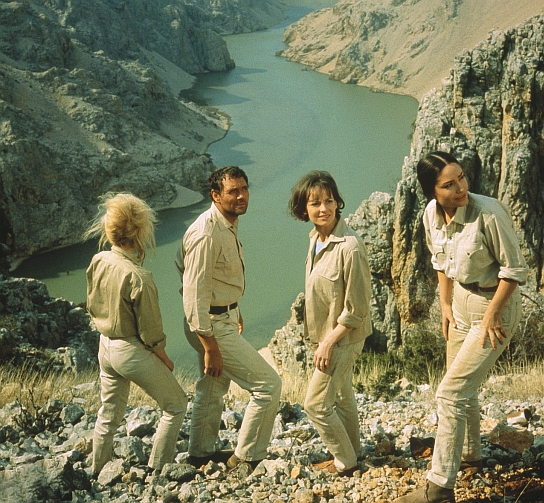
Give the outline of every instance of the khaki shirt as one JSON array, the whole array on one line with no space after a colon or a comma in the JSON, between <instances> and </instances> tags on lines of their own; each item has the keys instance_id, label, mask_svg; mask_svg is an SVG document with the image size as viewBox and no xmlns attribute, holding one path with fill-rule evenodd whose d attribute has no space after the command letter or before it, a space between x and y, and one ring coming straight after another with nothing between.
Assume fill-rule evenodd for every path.
<instances>
[{"instance_id":1,"label":"khaki shirt","mask_svg":"<svg viewBox=\"0 0 544 503\"><path fill-rule=\"evenodd\" d=\"M320 342L339 324L353 329L338 342L338 346L363 341L372 331L370 313L371 277L366 248L361 238L340 218L324 248L314 257L315 247L318 236L314 228L310 234L310 245L306 263L305 296L305 330L312 342Z\"/></svg>"},{"instance_id":2,"label":"khaki shirt","mask_svg":"<svg viewBox=\"0 0 544 503\"><path fill-rule=\"evenodd\" d=\"M508 209L502 202L490 197L469 193L469 200L466 206L458 208L452 220L447 224L437 206L436 200L430 201L426 208L423 219L427 244L432 255L433 269L444 272L447 277L464 284L477 283L482 289L496 286L500 278L510 279L519 282L526 281L529 271L519 245Z\"/></svg>"},{"instance_id":3,"label":"khaki shirt","mask_svg":"<svg viewBox=\"0 0 544 503\"><path fill-rule=\"evenodd\" d=\"M183 297L183 304L186 318L191 330L199 334L209 336L214 335L209 313L210 306L225 306L238 302L242 296L245 288L244 265L244 258L242 246L237 237L238 220L232 225L212 203L211 208L200 215L186 232L176 258L176 266L181 276L182 286L180 292Z\"/></svg>"},{"instance_id":4,"label":"khaki shirt","mask_svg":"<svg viewBox=\"0 0 544 503\"><path fill-rule=\"evenodd\" d=\"M87 280L87 309L94 322L97 329L102 335L111 338L124 338L134 336L138 336L147 348L153 351L164 348L166 344L166 337L163 331L162 319L159 306L158 293L151 273L138 264L136 257L117 247L113 246L111 251L103 251L94 256L86 272Z\"/></svg>"}]
</instances>

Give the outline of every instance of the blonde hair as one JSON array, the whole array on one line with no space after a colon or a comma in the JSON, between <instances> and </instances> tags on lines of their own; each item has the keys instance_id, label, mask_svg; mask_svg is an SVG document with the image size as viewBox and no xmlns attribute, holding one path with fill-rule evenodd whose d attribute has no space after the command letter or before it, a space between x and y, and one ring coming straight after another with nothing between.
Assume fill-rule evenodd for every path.
<instances>
[{"instance_id":1,"label":"blonde hair","mask_svg":"<svg viewBox=\"0 0 544 503\"><path fill-rule=\"evenodd\" d=\"M107 243L124 248L128 247L136 249L138 259L143 262L146 256L147 248L154 252L156 247L154 232L154 225L157 219L155 211L144 201L129 193L108 193L100 197L101 202L98 207L99 211L84 235L84 239L99 236L98 248L103 249Z\"/></svg>"}]
</instances>

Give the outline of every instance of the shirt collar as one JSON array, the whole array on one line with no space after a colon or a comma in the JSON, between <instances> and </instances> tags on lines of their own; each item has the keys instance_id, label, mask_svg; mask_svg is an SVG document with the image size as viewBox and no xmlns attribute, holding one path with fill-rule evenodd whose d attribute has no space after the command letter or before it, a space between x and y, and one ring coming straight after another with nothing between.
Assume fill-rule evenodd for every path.
<instances>
[{"instance_id":1,"label":"shirt collar","mask_svg":"<svg viewBox=\"0 0 544 503\"><path fill-rule=\"evenodd\" d=\"M238 227L238 219L233 223L227 220L226 218L220 211L217 207L213 201L211 207L211 212L222 229L223 230L232 229L236 234Z\"/></svg>"},{"instance_id":2,"label":"shirt collar","mask_svg":"<svg viewBox=\"0 0 544 503\"><path fill-rule=\"evenodd\" d=\"M465 225L466 221L466 217L468 208L471 203L470 193L468 193L468 203L464 206L457 208L456 212L450 222L454 222L461 225ZM446 225L443 215L442 211L440 209L438 204L434 198L433 202L435 206L435 227L440 228Z\"/></svg>"},{"instance_id":3,"label":"shirt collar","mask_svg":"<svg viewBox=\"0 0 544 503\"><path fill-rule=\"evenodd\" d=\"M138 265L142 265L142 261L138 260L137 255L133 253L131 253L115 245L112 245L111 251L117 254L119 254L127 258L133 262Z\"/></svg>"},{"instance_id":4,"label":"shirt collar","mask_svg":"<svg viewBox=\"0 0 544 503\"><path fill-rule=\"evenodd\" d=\"M342 217L340 217L337 223L331 233L328 239L328 242L336 242L345 240L345 234L347 227L347 225ZM317 239L317 231L314 227L309 233L310 239Z\"/></svg>"}]
</instances>

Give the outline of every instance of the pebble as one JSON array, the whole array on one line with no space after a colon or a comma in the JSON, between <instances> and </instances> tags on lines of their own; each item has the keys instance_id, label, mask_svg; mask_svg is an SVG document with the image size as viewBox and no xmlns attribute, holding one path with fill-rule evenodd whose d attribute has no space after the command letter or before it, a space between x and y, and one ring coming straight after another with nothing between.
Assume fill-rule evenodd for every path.
<instances>
[{"instance_id":1,"label":"pebble","mask_svg":"<svg viewBox=\"0 0 544 503\"><path fill-rule=\"evenodd\" d=\"M428 390L412 386L413 391L407 391L392 401L384 402L364 394L357 394L362 448L357 470L352 477L344 477L314 468L312 464L328 458L329 454L299 404L283 404L269 448L269 459L265 460L251 473L247 463L230 472L223 463L210 463L198 471L185 464L190 413L190 407L178 443L176 463L166 465L161 472L150 470L142 461L142 455L148 457L158 413L146 406L127 411L126 425L120 429L114 447L123 456L108 463L96 481L89 472L90 456L89 441L95 418L86 414L77 419L81 412L70 404L64 404L66 415L74 424L60 424L55 431L27 435L7 420L0 428L0 501L41 502L38 496L23 492L16 501L10 488L16 487L17 469L22 463L32 466L51 458L60 459L69 464L74 472L87 477L80 488L71 491L71 503L87 503L98 501L113 503L136 502L189 502L196 503L232 501L252 503L267 503L295 502L301 503L356 502L388 503L424 484L429 458L413 459L410 449L410 437L428 438L435 435L437 426L436 405ZM509 486L505 481L526 476L536 488L540 487L544 493L544 400L541 396L522 401L494 399L491 386L482 397L482 437L485 465L484 474L465 481L459 477L456 492L457 502L486 498L489 502L514 503L524 489L520 483L511 483L511 495L503 493ZM534 444L520 452L488 442L489 434L501 423L505 429L508 414L529 409L531 418L522 429L524 437L532 435ZM222 431L217 444L218 448L233 449L236 443L240 404L236 404L237 411L227 410L223 416L230 428ZM137 432L141 437L126 436L128 431ZM75 440L79 441L80 450L74 448ZM7 405L5 411L15 410L13 406ZM525 488L524 496L533 494Z\"/></svg>"}]
</instances>

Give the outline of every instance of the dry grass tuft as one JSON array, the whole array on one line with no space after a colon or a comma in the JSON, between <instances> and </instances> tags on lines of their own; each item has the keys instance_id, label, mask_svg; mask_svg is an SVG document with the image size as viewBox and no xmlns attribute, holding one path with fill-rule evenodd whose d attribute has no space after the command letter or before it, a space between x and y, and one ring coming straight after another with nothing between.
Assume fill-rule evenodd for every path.
<instances>
[{"instance_id":1,"label":"dry grass tuft","mask_svg":"<svg viewBox=\"0 0 544 503\"><path fill-rule=\"evenodd\" d=\"M74 401L81 404L88 413L96 414L100 406L99 371L95 370L77 374L70 372L61 373L55 372L35 372L25 365L18 368L6 365L0 367L0 408L11 402L18 401L26 406L33 414L50 399L57 399L67 402ZM481 386L488 389L492 387L493 395L500 399L521 400L529 400L533 397L540 397L544 388L544 366L540 363L526 363L515 368L497 365L488 380ZM397 372L392 365L371 358L354 376L354 388L360 390L372 390L385 374ZM284 375L282 379L282 400L303 405L310 373L307 377ZM137 386L132 386L129 401L131 406L147 405L155 407L156 403ZM246 402L250 395L233 383L226 398L228 404L238 401ZM176 376L186 392L194 395L194 376L189 373ZM442 375L431 376L430 392L422 394L421 400L434 399L434 393Z\"/></svg>"},{"instance_id":2,"label":"dry grass tuft","mask_svg":"<svg viewBox=\"0 0 544 503\"><path fill-rule=\"evenodd\" d=\"M0 369L0 408L11 402L17 401L25 405L33 415L49 400L61 400L67 403L75 400L83 406L87 413L96 414L100 406L100 396L99 373L97 369L76 374L70 371L60 373L56 371L39 372L31 369L29 365L24 365L18 368L8 365L2 365ZM137 386L133 385L129 397L129 404L133 406L146 405L154 407L156 403ZM176 376L185 391L190 392L194 387L194 381L183 374Z\"/></svg>"}]
</instances>

